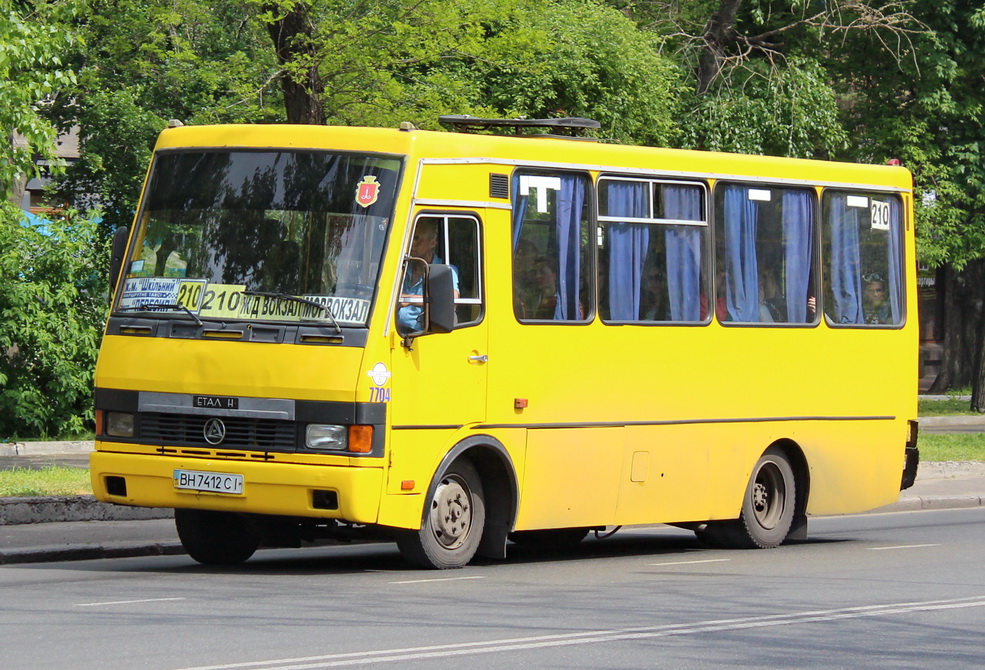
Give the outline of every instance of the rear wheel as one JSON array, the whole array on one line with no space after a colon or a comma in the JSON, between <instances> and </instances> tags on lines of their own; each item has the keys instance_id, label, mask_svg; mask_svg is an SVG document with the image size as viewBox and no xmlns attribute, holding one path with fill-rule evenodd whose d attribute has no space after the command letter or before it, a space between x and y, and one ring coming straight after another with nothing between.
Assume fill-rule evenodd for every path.
<instances>
[{"instance_id":1,"label":"rear wheel","mask_svg":"<svg viewBox=\"0 0 985 670\"><path fill-rule=\"evenodd\" d=\"M243 563L253 555L260 543L260 535L256 527L243 516L235 513L187 509L175 509L175 523L178 535L183 547L192 558L200 563L208 565L237 565Z\"/></svg>"},{"instance_id":2,"label":"rear wheel","mask_svg":"<svg viewBox=\"0 0 985 670\"><path fill-rule=\"evenodd\" d=\"M398 546L404 558L411 563L420 567L443 569L463 567L469 563L479 546L485 523L485 510L482 483L470 460L460 459L450 465L441 476L428 503L421 530L402 533L397 539Z\"/></svg>"},{"instance_id":3,"label":"rear wheel","mask_svg":"<svg viewBox=\"0 0 985 670\"><path fill-rule=\"evenodd\" d=\"M739 520L710 522L695 531L699 540L713 547L744 548L773 548L779 545L786 539L793 521L795 502L795 479L791 465L782 449L774 446L769 448L760 458L754 468L744 496L741 514Z\"/></svg>"}]
</instances>

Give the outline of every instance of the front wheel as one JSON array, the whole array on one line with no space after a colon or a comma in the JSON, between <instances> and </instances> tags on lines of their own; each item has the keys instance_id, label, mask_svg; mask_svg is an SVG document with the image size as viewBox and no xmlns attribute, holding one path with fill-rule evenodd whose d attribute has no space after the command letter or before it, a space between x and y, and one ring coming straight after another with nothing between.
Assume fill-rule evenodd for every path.
<instances>
[{"instance_id":1,"label":"front wheel","mask_svg":"<svg viewBox=\"0 0 985 670\"><path fill-rule=\"evenodd\" d=\"M197 562L208 565L237 565L243 563L253 555L260 543L260 535L255 526L244 516L234 513L179 508L175 510L175 523L179 539L187 553Z\"/></svg>"},{"instance_id":2,"label":"front wheel","mask_svg":"<svg viewBox=\"0 0 985 670\"><path fill-rule=\"evenodd\" d=\"M420 530L401 533L397 539L398 547L405 560L419 567L443 569L463 567L469 563L479 546L485 524L485 511L482 482L470 460L460 459L450 465L438 481L429 501L427 510Z\"/></svg>"}]
</instances>

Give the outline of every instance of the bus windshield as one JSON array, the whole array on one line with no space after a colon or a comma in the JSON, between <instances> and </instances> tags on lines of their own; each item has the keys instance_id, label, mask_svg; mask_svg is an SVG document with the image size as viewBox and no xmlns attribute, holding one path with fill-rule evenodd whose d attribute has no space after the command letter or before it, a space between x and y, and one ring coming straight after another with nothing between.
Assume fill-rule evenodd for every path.
<instances>
[{"instance_id":1,"label":"bus windshield","mask_svg":"<svg viewBox=\"0 0 985 670\"><path fill-rule=\"evenodd\" d=\"M313 321L365 327L377 281L383 248L390 225L401 164L399 157L362 154L275 150L208 150L161 152L155 157L122 283L116 311L161 313L183 318L264 321Z\"/></svg>"}]
</instances>

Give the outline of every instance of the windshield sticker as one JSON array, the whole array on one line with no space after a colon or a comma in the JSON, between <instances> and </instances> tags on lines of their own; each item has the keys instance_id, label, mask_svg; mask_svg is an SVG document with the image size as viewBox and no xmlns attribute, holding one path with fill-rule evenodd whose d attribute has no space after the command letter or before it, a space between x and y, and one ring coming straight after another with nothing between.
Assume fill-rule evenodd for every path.
<instances>
[{"instance_id":1,"label":"windshield sticker","mask_svg":"<svg viewBox=\"0 0 985 670\"><path fill-rule=\"evenodd\" d=\"M150 304L173 304L177 301L179 290L180 278L127 278L120 301L120 308L124 310L138 308Z\"/></svg>"},{"instance_id":2,"label":"windshield sticker","mask_svg":"<svg viewBox=\"0 0 985 670\"><path fill-rule=\"evenodd\" d=\"M208 283L205 279L156 278L131 278L126 281L120 305L121 310L136 309L151 305L166 306L176 311L186 310L205 318L240 320L313 321L364 324L368 317L370 300L320 295L299 296L246 290L244 285Z\"/></svg>"},{"instance_id":3,"label":"windshield sticker","mask_svg":"<svg viewBox=\"0 0 985 670\"><path fill-rule=\"evenodd\" d=\"M358 184L357 187L356 200L359 205L365 208L370 206L376 202L379 196L379 191L380 185L375 176L366 175Z\"/></svg>"},{"instance_id":4,"label":"windshield sticker","mask_svg":"<svg viewBox=\"0 0 985 670\"><path fill-rule=\"evenodd\" d=\"M370 302L364 299L317 295L302 296L308 300L323 305L329 309L333 317L340 322L365 323L368 317Z\"/></svg>"},{"instance_id":5,"label":"windshield sticker","mask_svg":"<svg viewBox=\"0 0 985 670\"><path fill-rule=\"evenodd\" d=\"M191 280L181 280L176 303L194 312L199 311L205 292L205 288L207 283L205 279Z\"/></svg>"}]
</instances>

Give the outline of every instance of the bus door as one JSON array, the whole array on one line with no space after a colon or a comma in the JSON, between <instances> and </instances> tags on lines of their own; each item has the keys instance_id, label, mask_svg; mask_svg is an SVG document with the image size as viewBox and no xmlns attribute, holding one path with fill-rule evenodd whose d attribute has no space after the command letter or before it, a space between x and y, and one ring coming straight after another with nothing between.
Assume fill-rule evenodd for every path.
<instances>
[{"instance_id":1,"label":"bus door","mask_svg":"<svg viewBox=\"0 0 985 670\"><path fill-rule=\"evenodd\" d=\"M407 270L401 280L401 304L395 316L398 333L392 352L392 396L390 400L391 423L396 433L416 431L421 432L443 431L485 420L487 368L487 328L484 319L484 295L482 281L482 237L480 220L476 214L451 212L420 212L415 220L411 246L405 253L435 263L445 263L451 266L457 281L456 324L452 332L428 334L412 338L409 347L400 344L399 329L412 327L421 310L407 307L405 301L420 293L420 281Z\"/></svg>"}]
</instances>

